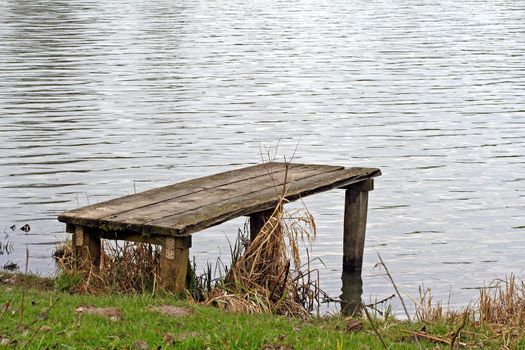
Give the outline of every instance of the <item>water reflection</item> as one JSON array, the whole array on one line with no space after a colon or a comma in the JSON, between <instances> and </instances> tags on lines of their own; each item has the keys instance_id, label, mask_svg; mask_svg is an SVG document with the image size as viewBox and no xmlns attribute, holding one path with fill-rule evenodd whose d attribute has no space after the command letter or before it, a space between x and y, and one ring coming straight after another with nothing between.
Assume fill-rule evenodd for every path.
<instances>
[{"instance_id":1,"label":"water reflection","mask_svg":"<svg viewBox=\"0 0 525 350\"><path fill-rule=\"evenodd\" d=\"M342 281L341 296L340 294L341 312L342 314L348 316L354 315L356 313L360 312L362 302L363 286L363 282L360 270L355 272L343 272L341 279Z\"/></svg>"}]
</instances>

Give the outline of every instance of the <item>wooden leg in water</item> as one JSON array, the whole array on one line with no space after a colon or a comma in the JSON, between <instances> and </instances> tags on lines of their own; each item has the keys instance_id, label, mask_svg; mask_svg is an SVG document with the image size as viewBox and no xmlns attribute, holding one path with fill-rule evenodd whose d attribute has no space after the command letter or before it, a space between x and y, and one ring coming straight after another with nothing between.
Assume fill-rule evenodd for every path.
<instances>
[{"instance_id":1,"label":"wooden leg in water","mask_svg":"<svg viewBox=\"0 0 525 350\"><path fill-rule=\"evenodd\" d=\"M268 220L270 218L274 211L274 209L270 209L263 211L254 213L249 216L250 232L250 240L253 241L264 225Z\"/></svg>"},{"instance_id":2,"label":"wooden leg in water","mask_svg":"<svg viewBox=\"0 0 525 350\"><path fill-rule=\"evenodd\" d=\"M98 270L100 266L101 244L100 238L89 234L89 230L77 225L73 236L73 253L75 258L76 268L87 271L92 270Z\"/></svg>"},{"instance_id":3,"label":"wooden leg in water","mask_svg":"<svg viewBox=\"0 0 525 350\"><path fill-rule=\"evenodd\" d=\"M161 286L167 290L175 293L184 291L186 287L186 277L188 268L189 256L189 249L191 246L191 236L186 237L174 238L172 237L166 238L165 242L162 248L161 265Z\"/></svg>"},{"instance_id":4,"label":"wooden leg in water","mask_svg":"<svg viewBox=\"0 0 525 350\"><path fill-rule=\"evenodd\" d=\"M360 312L362 299L363 287L363 283L361 275L361 271L356 271L352 272L342 272L342 293L340 296L341 314L345 316L352 316L355 314Z\"/></svg>"},{"instance_id":5,"label":"wooden leg in water","mask_svg":"<svg viewBox=\"0 0 525 350\"><path fill-rule=\"evenodd\" d=\"M367 180L353 185L346 190L345 199L345 203L343 249L343 272L361 271L362 266L366 228L368 201L368 191L373 190L373 180Z\"/></svg>"}]
</instances>

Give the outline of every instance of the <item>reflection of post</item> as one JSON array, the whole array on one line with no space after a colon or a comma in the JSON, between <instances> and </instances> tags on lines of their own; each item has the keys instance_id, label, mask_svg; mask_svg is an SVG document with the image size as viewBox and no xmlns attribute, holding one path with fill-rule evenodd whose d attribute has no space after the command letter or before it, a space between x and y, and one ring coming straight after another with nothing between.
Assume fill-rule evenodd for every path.
<instances>
[{"instance_id":1,"label":"reflection of post","mask_svg":"<svg viewBox=\"0 0 525 350\"><path fill-rule=\"evenodd\" d=\"M342 277L342 293L340 297L341 303L341 315L349 316L360 312L360 306L362 301L363 283L361 276L361 271L356 271L354 272L343 272Z\"/></svg>"}]
</instances>

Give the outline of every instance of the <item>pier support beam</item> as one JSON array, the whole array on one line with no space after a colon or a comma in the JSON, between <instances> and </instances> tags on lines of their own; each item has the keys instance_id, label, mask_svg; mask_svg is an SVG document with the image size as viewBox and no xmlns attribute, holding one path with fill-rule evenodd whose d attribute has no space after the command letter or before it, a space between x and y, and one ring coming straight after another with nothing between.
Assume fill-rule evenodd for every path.
<instances>
[{"instance_id":1,"label":"pier support beam","mask_svg":"<svg viewBox=\"0 0 525 350\"><path fill-rule=\"evenodd\" d=\"M250 241L253 241L264 225L266 223L273 213L275 209L270 209L263 211L254 213L249 215L250 235Z\"/></svg>"},{"instance_id":2,"label":"pier support beam","mask_svg":"<svg viewBox=\"0 0 525 350\"><path fill-rule=\"evenodd\" d=\"M100 266L101 244L100 238L89 234L89 230L81 226L75 226L72 243L73 243L73 253L75 260L76 268L85 271L98 270Z\"/></svg>"},{"instance_id":3,"label":"pier support beam","mask_svg":"<svg viewBox=\"0 0 525 350\"><path fill-rule=\"evenodd\" d=\"M175 293L184 291L186 286L186 279L189 262L189 249L191 246L191 236L187 236L183 237L167 237L162 247L161 262L160 270L161 278L160 285L167 290Z\"/></svg>"},{"instance_id":4,"label":"pier support beam","mask_svg":"<svg viewBox=\"0 0 525 350\"><path fill-rule=\"evenodd\" d=\"M343 239L343 272L348 272L361 271L362 267L366 228L368 201L368 192L373 190L373 179L369 179L358 183L353 184L346 188Z\"/></svg>"}]
</instances>

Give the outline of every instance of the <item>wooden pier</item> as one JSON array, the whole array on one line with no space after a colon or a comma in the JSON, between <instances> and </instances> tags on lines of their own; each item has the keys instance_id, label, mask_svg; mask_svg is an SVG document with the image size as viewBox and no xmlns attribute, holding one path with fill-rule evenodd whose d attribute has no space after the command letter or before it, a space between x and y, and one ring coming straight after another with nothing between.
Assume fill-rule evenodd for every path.
<instances>
[{"instance_id":1,"label":"wooden pier","mask_svg":"<svg viewBox=\"0 0 525 350\"><path fill-rule=\"evenodd\" d=\"M253 239L277 204L286 181L286 199L292 201L306 196L336 188L346 189L343 236L343 271L361 271L367 218L368 192L373 189L373 178L382 174L377 168L346 168L339 166L269 162L174 184L68 211L59 215L58 220L66 224L66 231L73 234L74 252L78 268L97 267L100 261L101 239L115 239L157 244L162 246L161 267L161 284L170 291L184 291L192 233L240 216L248 216L250 220L251 239Z\"/></svg>"}]
</instances>

